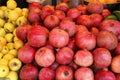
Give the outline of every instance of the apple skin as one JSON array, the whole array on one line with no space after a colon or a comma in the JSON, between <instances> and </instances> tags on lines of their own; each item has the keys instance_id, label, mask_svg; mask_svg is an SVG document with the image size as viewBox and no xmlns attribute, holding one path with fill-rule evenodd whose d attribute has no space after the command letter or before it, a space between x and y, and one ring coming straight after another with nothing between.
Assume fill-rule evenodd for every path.
<instances>
[{"instance_id":1,"label":"apple skin","mask_svg":"<svg viewBox=\"0 0 120 80\"><path fill-rule=\"evenodd\" d=\"M23 47L19 49L18 53L18 57L22 62L27 64L28 63L32 63L34 60L35 54L35 50L36 52L35 48L31 47L27 42Z\"/></svg>"},{"instance_id":2,"label":"apple skin","mask_svg":"<svg viewBox=\"0 0 120 80\"><path fill-rule=\"evenodd\" d=\"M27 64L25 65L21 68L20 73L19 75L21 80L35 80L38 76L38 70L34 65L30 64Z\"/></svg>"},{"instance_id":3,"label":"apple skin","mask_svg":"<svg viewBox=\"0 0 120 80\"><path fill-rule=\"evenodd\" d=\"M73 80L73 71L71 67L69 66L62 65L60 66L56 69L56 75L55 79L58 80Z\"/></svg>"},{"instance_id":4,"label":"apple skin","mask_svg":"<svg viewBox=\"0 0 120 80\"><path fill-rule=\"evenodd\" d=\"M54 52L49 48L45 47L41 47L36 51L35 56L35 60L38 65L42 67L48 67L52 65L54 63L55 59Z\"/></svg>"},{"instance_id":5,"label":"apple skin","mask_svg":"<svg viewBox=\"0 0 120 80\"><path fill-rule=\"evenodd\" d=\"M96 73L95 74L95 80L116 80L116 78L114 74L110 71L101 70Z\"/></svg>"},{"instance_id":6,"label":"apple skin","mask_svg":"<svg viewBox=\"0 0 120 80\"><path fill-rule=\"evenodd\" d=\"M49 67L45 68L46 67L43 68L39 71L39 76L38 74L39 80L54 80L55 76L55 71L51 68L47 68Z\"/></svg>"},{"instance_id":7,"label":"apple skin","mask_svg":"<svg viewBox=\"0 0 120 80\"><path fill-rule=\"evenodd\" d=\"M94 80L94 74L92 70L90 68L86 67L82 67L78 68L75 72L75 80Z\"/></svg>"},{"instance_id":8,"label":"apple skin","mask_svg":"<svg viewBox=\"0 0 120 80\"><path fill-rule=\"evenodd\" d=\"M20 25L20 26L16 28L16 34L18 38L24 41L27 40L27 33L28 31L31 27L31 25L25 24L24 25Z\"/></svg>"}]
</instances>

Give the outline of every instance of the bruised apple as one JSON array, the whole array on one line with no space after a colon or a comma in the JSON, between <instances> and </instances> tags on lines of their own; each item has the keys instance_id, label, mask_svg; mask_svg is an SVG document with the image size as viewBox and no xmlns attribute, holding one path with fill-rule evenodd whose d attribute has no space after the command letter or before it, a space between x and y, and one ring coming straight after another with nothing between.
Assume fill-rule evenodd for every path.
<instances>
[{"instance_id":1,"label":"bruised apple","mask_svg":"<svg viewBox=\"0 0 120 80\"><path fill-rule=\"evenodd\" d=\"M69 41L69 34L65 31L61 29L57 28L55 28L51 30L49 34L49 43L54 47L59 48L63 47L67 45Z\"/></svg>"},{"instance_id":2,"label":"bruised apple","mask_svg":"<svg viewBox=\"0 0 120 80\"><path fill-rule=\"evenodd\" d=\"M48 67L54 63L55 59L54 52L50 49L46 47L41 47L36 51L35 56L35 60L38 65L44 67Z\"/></svg>"},{"instance_id":3,"label":"bruised apple","mask_svg":"<svg viewBox=\"0 0 120 80\"><path fill-rule=\"evenodd\" d=\"M55 79L58 80L73 80L73 71L71 67L63 65L59 66L56 70L56 74Z\"/></svg>"}]
</instances>

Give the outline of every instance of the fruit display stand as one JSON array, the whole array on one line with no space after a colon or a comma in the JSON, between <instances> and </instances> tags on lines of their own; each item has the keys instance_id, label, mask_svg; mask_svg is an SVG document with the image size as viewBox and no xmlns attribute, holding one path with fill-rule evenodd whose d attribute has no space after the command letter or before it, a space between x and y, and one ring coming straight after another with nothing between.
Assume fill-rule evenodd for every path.
<instances>
[{"instance_id":1,"label":"fruit display stand","mask_svg":"<svg viewBox=\"0 0 120 80\"><path fill-rule=\"evenodd\" d=\"M110 4L101 3L100 1L106 1L104 0L94 0L93 2L89 2L82 0L46 0L42 3L33 1L43 1L41 0L0 0L0 80L58 80L120 80L120 66L119 68L120 62L120 6L119 2Z\"/></svg>"}]
</instances>

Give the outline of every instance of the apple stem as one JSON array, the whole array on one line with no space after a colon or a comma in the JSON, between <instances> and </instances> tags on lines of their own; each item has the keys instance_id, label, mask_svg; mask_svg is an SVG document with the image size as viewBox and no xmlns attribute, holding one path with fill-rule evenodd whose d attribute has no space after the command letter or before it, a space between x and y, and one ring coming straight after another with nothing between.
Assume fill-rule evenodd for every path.
<instances>
[{"instance_id":1,"label":"apple stem","mask_svg":"<svg viewBox=\"0 0 120 80\"><path fill-rule=\"evenodd\" d=\"M65 76L69 75L68 71L66 71L64 72Z\"/></svg>"}]
</instances>

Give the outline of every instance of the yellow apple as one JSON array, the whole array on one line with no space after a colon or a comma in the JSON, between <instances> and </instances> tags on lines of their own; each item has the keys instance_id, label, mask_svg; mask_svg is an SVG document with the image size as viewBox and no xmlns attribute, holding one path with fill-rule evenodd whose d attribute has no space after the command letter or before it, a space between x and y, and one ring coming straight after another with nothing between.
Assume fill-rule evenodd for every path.
<instances>
[{"instance_id":1,"label":"yellow apple","mask_svg":"<svg viewBox=\"0 0 120 80\"><path fill-rule=\"evenodd\" d=\"M10 70L14 71L18 71L21 67L22 66L22 62L17 58L14 58L10 60L8 64L10 69Z\"/></svg>"},{"instance_id":2,"label":"yellow apple","mask_svg":"<svg viewBox=\"0 0 120 80\"><path fill-rule=\"evenodd\" d=\"M20 40L16 35L13 40L14 42L18 40Z\"/></svg>"},{"instance_id":3,"label":"yellow apple","mask_svg":"<svg viewBox=\"0 0 120 80\"><path fill-rule=\"evenodd\" d=\"M4 16L4 11L0 9L0 18L2 18L3 20Z\"/></svg>"},{"instance_id":4,"label":"yellow apple","mask_svg":"<svg viewBox=\"0 0 120 80\"><path fill-rule=\"evenodd\" d=\"M10 71L6 78L10 80L18 80L18 73L15 71Z\"/></svg>"},{"instance_id":5,"label":"yellow apple","mask_svg":"<svg viewBox=\"0 0 120 80\"><path fill-rule=\"evenodd\" d=\"M0 43L0 53L2 51L3 47L3 45L1 41Z\"/></svg>"},{"instance_id":6,"label":"yellow apple","mask_svg":"<svg viewBox=\"0 0 120 80\"><path fill-rule=\"evenodd\" d=\"M0 77L6 77L9 73L9 67L5 65L0 65Z\"/></svg>"},{"instance_id":7,"label":"yellow apple","mask_svg":"<svg viewBox=\"0 0 120 80\"><path fill-rule=\"evenodd\" d=\"M0 42L4 45L2 46L6 45L7 42L5 38L4 37L0 37Z\"/></svg>"},{"instance_id":8,"label":"yellow apple","mask_svg":"<svg viewBox=\"0 0 120 80\"><path fill-rule=\"evenodd\" d=\"M3 57L3 59L5 59L9 61L10 60L14 58L15 57L11 54L5 54Z\"/></svg>"},{"instance_id":9,"label":"yellow apple","mask_svg":"<svg viewBox=\"0 0 120 80\"><path fill-rule=\"evenodd\" d=\"M8 18L13 21L18 20L16 19L20 16L19 15L15 10L11 10L8 14Z\"/></svg>"},{"instance_id":10,"label":"yellow apple","mask_svg":"<svg viewBox=\"0 0 120 80\"><path fill-rule=\"evenodd\" d=\"M15 27L12 23L8 22L6 24L5 22L4 29L6 32L13 32L15 28Z\"/></svg>"},{"instance_id":11,"label":"yellow apple","mask_svg":"<svg viewBox=\"0 0 120 80\"><path fill-rule=\"evenodd\" d=\"M0 65L4 65L8 66L8 60L3 58L1 59L0 60Z\"/></svg>"},{"instance_id":12,"label":"yellow apple","mask_svg":"<svg viewBox=\"0 0 120 80\"><path fill-rule=\"evenodd\" d=\"M3 55L0 51L0 59L2 59Z\"/></svg>"},{"instance_id":13,"label":"yellow apple","mask_svg":"<svg viewBox=\"0 0 120 80\"><path fill-rule=\"evenodd\" d=\"M4 48L1 50L1 53L6 54L8 53L9 49L6 45L2 47Z\"/></svg>"},{"instance_id":14,"label":"yellow apple","mask_svg":"<svg viewBox=\"0 0 120 80\"><path fill-rule=\"evenodd\" d=\"M17 50L16 49L13 49L9 50L8 54L11 54L15 57L17 57Z\"/></svg>"},{"instance_id":15,"label":"yellow apple","mask_svg":"<svg viewBox=\"0 0 120 80\"><path fill-rule=\"evenodd\" d=\"M12 42L13 41L13 37L14 37L12 33L7 33L5 36L6 41L8 42Z\"/></svg>"},{"instance_id":16,"label":"yellow apple","mask_svg":"<svg viewBox=\"0 0 120 80\"><path fill-rule=\"evenodd\" d=\"M28 12L29 12L28 8L23 8L22 11L22 15L26 17L28 16Z\"/></svg>"},{"instance_id":17,"label":"yellow apple","mask_svg":"<svg viewBox=\"0 0 120 80\"><path fill-rule=\"evenodd\" d=\"M22 9L18 7L14 9L19 15L20 16L22 16Z\"/></svg>"},{"instance_id":18,"label":"yellow apple","mask_svg":"<svg viewBox=\"0 0 120 80\"><path fill-rule=\"evenodd\" d=\"M7 8L7 9L4 10L4 16L7 20L8 19L8 15L11 10Z\"/></svg>"},{"instance_id":19,"label":"yellow apple","mask_svg":"<svg viewBox=\"0 0 120 80\"><path fill-rule=\"evenodd\" d=\"M16 33L16 27L13 32L13 35L16 36L17 36Z\"/></svg>"},{"instance_id":20,"label":"yellow apple","mask_svg":"<svg viewBox=\"0 0 120 80\"><path fill-rule=\"evenodd\" d=\"M11 9L15 9L17 6L17 2L14 0L8 0L6 6L7 4L7 8Z\"/></svg>"},{"instance_id":21,"label":"yellow apple","mask_svg":"<svg viewBox=\"0 0 120 80\"><path fill-rule=\"evenodd\" d=\"M5 10L8 8L5 6L1 6L0 9L4 11Z\"/></svg>"},{"instance_id":22,"label":"yellow apple","mask_svg":"<svg viewBox=\"0 0 120 80\"><path fill-rule=\"evenodd\" d=\"M10 42L6 44L9 49L10 50L14 49L14 43Z\"/></svg>"},{"instance_id":23,"label":"yellow apple","mask_svg":"<svg viewBox=\"0 0 120 80\"><path fill-rule=\"evenodd\" d=\"M25 16L21 16L16 20L16 24L19 26L20 25L27 24L27 18Z\"/></svg>"},{"instance_id":24,"label":"yellow apple","mask_svg":"<svg viewBox=\"0 0 120 80\"><path fill-rule=\"evenodd\" d=\"M4 37L6 34L6 33L4 29L5 28L0 28L0 37Z\"/></svg>"},{"instance_id":25,"label":"yellow apple","mask_svg":"<svg viewBox=\"0 0 120 80\"><path fill-rule=\"evenodd\" d=\"M5 23L5 20L1 18L0 19L0 27L3 27Z\"/></svg>"},{"instance_id":26,"label":"yellow apple","mask_svg":"<svg viewBox=\"0 0 120 80\"><path fill-rule=\"evenodd\" d=\"M19 49L24 45L23 41L21 40L18 40L14 41L14 48L18 50Z\"/></svg>"}]
</instances>

